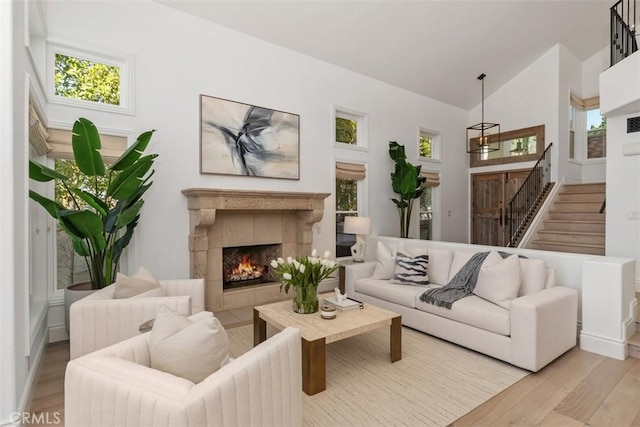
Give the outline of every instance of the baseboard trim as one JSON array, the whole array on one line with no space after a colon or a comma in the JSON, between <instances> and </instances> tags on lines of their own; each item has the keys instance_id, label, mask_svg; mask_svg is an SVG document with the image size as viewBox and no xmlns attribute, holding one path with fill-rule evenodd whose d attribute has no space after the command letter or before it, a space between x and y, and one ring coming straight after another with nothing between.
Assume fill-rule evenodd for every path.
<instances>
[{"instance_id":1,"label":"baseboard trim","mask_svg":"<svg viewBox=\"0 0 640 427\"><path fill-rule=\"evenodd\" d=\"M583 350L620 360L625 360L627 356L627 346L626 342L622 341L613 340L609 338L587 333L583 331L580 334L580 348Z\"/></svg>"},{"instance_id":2,"label":"baseboard trim","mask_svg":"<svg viewBox=\"0 0 640 427\"><path fill-rule=\"evenodd\" d=\"M60 326L57 326L49 327L49 342L51 343L61 341L69 340L69 336L64 325Z\"/></svg>"}]
</instances>

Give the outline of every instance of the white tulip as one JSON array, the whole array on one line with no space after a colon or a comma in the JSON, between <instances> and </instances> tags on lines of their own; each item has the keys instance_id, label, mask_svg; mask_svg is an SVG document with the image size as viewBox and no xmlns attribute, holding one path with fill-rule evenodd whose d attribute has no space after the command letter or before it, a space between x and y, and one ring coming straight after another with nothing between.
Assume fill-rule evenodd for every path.
<instances>
[{"instance_id":1,"label":"white tulip","mask_svg":"<svg viewBox=\"0 0 640 427\"><path fill-rule=\"evenodd\" d=\"M305 265L303 264L299 264L298 269L301 272L299 273L304 273L305 271Z\"/></svg>"},{"instance_id":2,"label":"white tulip","mask_svg":"<svg viewBox=\"0 0 640 427\"><path fill-rule=\"evenodd\" d=\"M292 279L292 275L289 273L284 273L283 275L283 279L287 280L291 280Z\"/></svg>"},{"instance_id":3,"label":"white tulip","mask_svg":"<svg viewBox=\"0 0 640 427\"><path fill-rule=\"evenodd\" d=\"M277 268L278 266L278 262L276 260L272 260L270 263L270 264L273 268Z\"/></svg>"},{"instance_id":4,"label":"white tulip","mask_svg":"<svg viewBox=\"0 0 640 427\"><path fill-rule=\"evenodd\" d=\"M300 264L297 260L293 260L293 264L296 269L298 269Z\"/></svg>"},{"instance_id":5,"label":"white tulip","mask_svg":"<svg viewBox=\"0 0 640 427\"><path fill-rule=\"evenodd\" d=\"M277 260L277 263L281 265L285 264L284 263L284 259L281 257L280 256Z\"/></svg>"},{"instance_id":6,"label":"white tulip","mask_svg":"<svg viewBox=\"0 0 640 427\"><path fill-rule=\"evenodd\" d=\"M311 255L312 257L316 257L317 255L317 250L315 249L313 249Z\"/></svg>"},{"instance_id":7,"label":"white tulip","mask_svg":"<svg viewBox=\"0 0 640 427\"><path fill-rule=\"evenodd\" d=\"M330 258L331 254L331 251L327 250L324 253L323 257L326 258Z\"/></svg>"},{"instance_id":8,"label":"white tulip","mask_svg":"<svg viewBox=\"0 0 640 427\"><path fill-rule=\"evenodd\" d=\"M293 261L292 257L288 257L287 260L287 264L291 264Z\"/></svg>"},{"instance_id":9,"label":"white tulip","mask_svg":"<svg viewBox=\"0 0 640 427\"><path fill-rule=\"evenodd\" d=\"M328 267L331 268L335 267L336 264L335 261L331 260L330 262L329 260Z\"/></svg>"},{"instance_id":10,"label":"white tulip","mask_svg":"<svg viewBox=\"0 0 640 427\"><path fill-rule=\"evenodd\" d=\"M317 265L320 261L320 259L316 257L310 259L310 263L313 265Z\"/></svg>"}]
</instances>

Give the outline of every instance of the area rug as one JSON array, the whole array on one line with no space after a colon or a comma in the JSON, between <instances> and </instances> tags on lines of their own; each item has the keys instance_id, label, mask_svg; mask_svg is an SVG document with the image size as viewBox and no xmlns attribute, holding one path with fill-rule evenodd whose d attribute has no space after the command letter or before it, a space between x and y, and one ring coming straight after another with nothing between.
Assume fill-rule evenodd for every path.
<instances>
[{"instance_id":1,"label":"area rug","mask_svg":"<svg viewBox=\"0 0 640 427\"><path fill-rule=\"evenodd\" d=\"M526 376L528 372L497 360L403 326L402 347L402 360L392 364L389 355L389 329L379 330L330 344L327 350L327 390L312 396L303 395L303 421L305 426L353 426L357 425L376 426L405 425L446 426ZM253 341L253 328L250 324L240 327L228 329L231 356L236 357L250 349Z\"/></svg>"}]
</instances>

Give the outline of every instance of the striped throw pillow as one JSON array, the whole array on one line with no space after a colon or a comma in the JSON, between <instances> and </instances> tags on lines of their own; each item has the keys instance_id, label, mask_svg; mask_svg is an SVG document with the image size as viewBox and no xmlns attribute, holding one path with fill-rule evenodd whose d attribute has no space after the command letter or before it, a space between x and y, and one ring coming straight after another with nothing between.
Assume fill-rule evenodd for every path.
<instances>
[{"instance_id":1,"label":"striped throw pillow","mask_svg":"<svg viewBox=\"0 0 640 427\"><path fill-rule=\"evenodd\" d=\"M429 279L427 273L428 259L428 255L418 255L413 257L400 251L396 252L396 258L394 276L390 283L398 284L417 285L429 285Z\"/></svg>"}]
</instances>

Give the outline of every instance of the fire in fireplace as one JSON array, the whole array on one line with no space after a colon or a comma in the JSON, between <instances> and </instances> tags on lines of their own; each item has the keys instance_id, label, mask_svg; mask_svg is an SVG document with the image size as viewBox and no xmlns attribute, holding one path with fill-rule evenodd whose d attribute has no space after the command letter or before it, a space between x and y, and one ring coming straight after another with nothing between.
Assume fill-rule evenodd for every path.
<instances>
[{"instance_id":1,"label":"fire in fireplace","mask_svg":"<svg viewBox=\"0 0 640 427\"><path fill-rule=\"evenodd\" d=\"M223 248L223 290L271 282L276 280L275 276L271 273L269 264L271 260L281 256L281 244L273 244L269 245L261 245L234 247Z\"/></svg>"}]
</instances>

